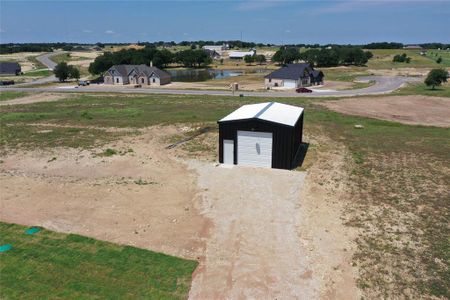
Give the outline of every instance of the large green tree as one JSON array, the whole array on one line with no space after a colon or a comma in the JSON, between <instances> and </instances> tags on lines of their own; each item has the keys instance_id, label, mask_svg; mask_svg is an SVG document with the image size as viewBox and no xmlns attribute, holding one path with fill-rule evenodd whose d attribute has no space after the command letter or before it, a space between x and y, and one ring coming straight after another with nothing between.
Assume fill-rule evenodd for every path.
<instances>
[{"instance_id":1,"label":"large green tree","mask_svg":"<svg viewBox=\"0 0 450 300\"><path fill-rule=\"evenodd\" d=\"M246 55L244 58L245 63L248 64L252 64L250 63L254 62L255 59L253 55Z\"/></svg>"},{"instance_id":2,"label":"large green tree","mask_svg":"<svg viewBox=\"0 0 450 300\"><path fill-rule=\"evenodd\" d=\"M63 82L69 78L70 71L69 67L66 62L62 62L58 64L57 64L54 69L53 71L55 76L57 77L60 82Z\"/></svg>"},{"instance_id":3,"label":"large green tree","mask_svg":"<svg viewBox=\"0 0 450 300\"><path fill-rule=\"evenodd\" d=\"M254 57L256 62L260 65L261 65L261 64L266 62L266 58L265 55L260 54L258 55L257 55Z\"/></svg>"},{"instance_id":4,"label":"large green tree","mask_svg":"<svg viewBox=\"0 0 450 300\"><path fill-rule=\"evenodd\" d=\"M447 82L449 75L448 71L444 69L432 69L428 74L425 80L425 84L428 86L431 86L434 91L435 87L440 85L444 82Z\"/></svg>"},{"instance_id":5,"label":"large green tree","mask_svg":"<svg viewBox=\"0 0 450 300\"><path fill-rule=\"evenodd\" d=\"M288 48L284 47L280 49L272 56L272 61L285 65L286 64L292 63L297 60L300 59L300 53L298 49L296 48Z\"/></svg>"},{"instance_id":6,"label":"large green tree","mask_svg":"<svg viewBox=\"0 0 450 300\"><path fill-rule=\"evenodd\" d=\"M69 78L75 79L79 79L80 77L80 73L78 69L76 67L69 65L65 62L58 63L55 67L53 72L60 82L63 82Z\"/></svg>"}]
</instances>

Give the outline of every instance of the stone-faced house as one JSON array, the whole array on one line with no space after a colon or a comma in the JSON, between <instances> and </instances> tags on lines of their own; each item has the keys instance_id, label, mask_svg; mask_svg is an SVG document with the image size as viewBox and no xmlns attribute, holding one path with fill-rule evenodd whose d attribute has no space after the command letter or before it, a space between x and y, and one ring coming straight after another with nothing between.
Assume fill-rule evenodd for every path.
<instances>
[{"instance_id":1,"label":"stone-faced house","mask_svg":"<svg viewBox=\"0 0 450 300\"><path fill-rule=\"evenodd\" d=\"M104 84L114 84L123 85L130 84L153 85L158 85L156 86L167 84L171 82L171 78L170 74L166 72L155 67L150 67L146 65L114 65L104 73Z\"/></svg>"},{"instance_id":2,"label":"stone-faced house","mask_svg":"<svg viewBox=\"0 0 450 300\"><path fill-rule=\"evenodd\" d=\"M21 66L16 62L0 62L0 75L17 75L21 74Z\"/></svg>"},{"instance_id":3,"label":"stone-faced house","mask_svg":"<svg viewBox=\"0 0 450 300\"><path fill-rule=\"evenodd\" d=\"M289 64L265 76L265 86L270 88L271 87L278 87L295 88L313 85L323 84L323 79L324 75L322 71L316 70L308 63L297 63L295 64Z\"/></svg>"}]
</instances>

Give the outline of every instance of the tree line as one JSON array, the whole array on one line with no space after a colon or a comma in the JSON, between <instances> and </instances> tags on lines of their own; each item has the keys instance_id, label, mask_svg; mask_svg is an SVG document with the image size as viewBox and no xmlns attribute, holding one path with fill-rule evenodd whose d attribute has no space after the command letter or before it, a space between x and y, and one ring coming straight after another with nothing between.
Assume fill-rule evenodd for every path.
<instances>
[{"instance_id":1,"label":"tree line","mask_svg":"<svg viewBox=\"0 0 450 300\"><path fill-rule=\"evenodd\" d=\"M286 64L301 60L312 64L317 67L333 67L345 65L352 65L361 66L366 64L373 55L370 51L365 51L360 48L354 47L339 47L328 49L309 49L304 52L300 52L298 48L289 48L285 47L277 51L272 57L272 61L282 64Z\"/></svg>"},{"instance_id":2,"label":"tree line","mask_svg":"<svg viewBox=\"0 0 450 300\"><path fill-rule=\"evenodd\" d=\"M170 64L175 63L190 68L205 67L212 63L211 57L204 50L196 50L190 49L173 53L166 49L159 50L152 47L146 47L142 49L126 49L116 52L107 52L102 55L97 57L89 67L89 72L96 75L101 74L114 65L125 64L139 65L140 64L150 65L150 63L159 68L165 68Z\"/></svg>"},{"instance_id":3,"label":"tree line","mask_svg":"<svg viewBox=\"0 0 450 300\"><path fill-rule=\"evenodd\" d=\"M88 46L88 44L69 43L59 42L57 43L14 43L0 44L0 54L8 54L24 52L52 52L56 49L61 49L69 51L72 50L84 50L85 48L81 46Z\"/></svg>"}]
</instances>

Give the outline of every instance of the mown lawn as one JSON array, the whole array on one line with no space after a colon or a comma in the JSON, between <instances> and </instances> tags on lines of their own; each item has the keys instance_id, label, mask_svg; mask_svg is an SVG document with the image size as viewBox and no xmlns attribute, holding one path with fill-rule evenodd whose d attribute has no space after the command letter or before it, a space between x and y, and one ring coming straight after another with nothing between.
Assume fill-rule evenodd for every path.
<instances>
[{"instance_id":1,"label":"mown lawn","mask_svg":"<svg viewBox=\"0 0 450 300\"><path fill-rule=\"evenodd\" d=\"M10 100L22 97L29 95L30 94L25 92L9 91L1 91L0 94L0 101L3 101Z\"/></svg>"},{"instance_id":2,"label":"mown lawn","mask_svg":"<svg viewBox=\"0 0 450 300\"><path fill-rule=\"evenodd\" d=\"M67 235L46 230L30 235L25 234L26 227L0 222L0 245L10 244L14 247L6 252L0 253L0 293L2 299L186 299L190 286L192 273L197 266L197 262L178 258L150 251L127 246L121 246L72 234Z\"/></svg>"},{"instance_id":3,"label":"mown lawn","mask_svg":"<svg viewBox=\"0 0 450 300\"><path fill-rule=\"evenodd\" d=\"M285 98L276 101L306 107L304 132L312 142L311 149L322 151L318 141L324 136L338 144L343 144L349 153L348 173L351 180L345 183L351 192L348 197L345 215L346 224L361 230L356 243L358 247L353 262L360 270L358 284L366 298L374 299L385 298L429 298L433 296L449 298L450 283L448 270L450 266L449 245L450 194L448 189L450 157L450 130L446 128L404 125L398 123L344 115L329 111L316 104L326 99L296 98ZM4 107L0 116L1 128L1 149L11 148L68 146L86 148L95 144L119 138L125 133L109 133L98 127L124 127L139 128L160 124L173 124L178 123L215 125L217 120L243 104L265 101L259 98L245 97L166 95L143 95L85 94L63 101ZM29 126L36 123L49 123L68 126L64 127ZM364 129L355 129L354 124L363 125Z\"/></svg>"},{"instance_id":4,"label":"mown lawn","mask_svg":"<svg viewBox=\"0 0 450 300\"><path fill-rule=\"evenodd\" d=\"M26 72L22 75L20 76L25 76L42 77L46 77L50 76L54 74L53 71L46 69L39 69L35 70L31 70Z\"/></svg>"}]
</instances>

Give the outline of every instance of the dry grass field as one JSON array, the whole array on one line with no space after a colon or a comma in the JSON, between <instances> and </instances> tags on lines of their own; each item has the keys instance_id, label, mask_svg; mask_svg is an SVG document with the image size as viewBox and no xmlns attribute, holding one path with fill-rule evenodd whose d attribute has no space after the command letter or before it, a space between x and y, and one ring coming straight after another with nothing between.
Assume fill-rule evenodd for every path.
<instances>
[{"instance_id":1,"label":"dry grass field","mask_svg":"<svg viewBox=\"0 0 450 300\"><path fill-rule=\"evenodd\" d=\"M260 298L262 294L285 298L293 297L346 299L353 298L449 298L446 274L448 267L448 200L449 130L416 120L417 126L333 112L318 104L329 100L301 98L278 99L279 101L305 107L305 140L310 146L303 165L298 171L284 171L217 167L217 120L242 104L258 102L259 98L165 95L65 94L56 101L1 106L0 172L3 185L0 220L27 225L37 225L65 233L74 233L122 244L135 246L197 260L199 265L194 274L190 297L222 298L246 296ZM194 134L203 127L213 127L209 132L170 150L165 146ZM414 99L418 111L423 112L418 104L434 103L433 96ZM394 114L411 113L411 107L402 104ZM24 102L23 95L8 94L5 98ZM389 97L375 97L372 103L389 101ZM231 194L225 181L234 187ZM249 179L242 186L240 177Z\"/></svg>"}]
</instances>

